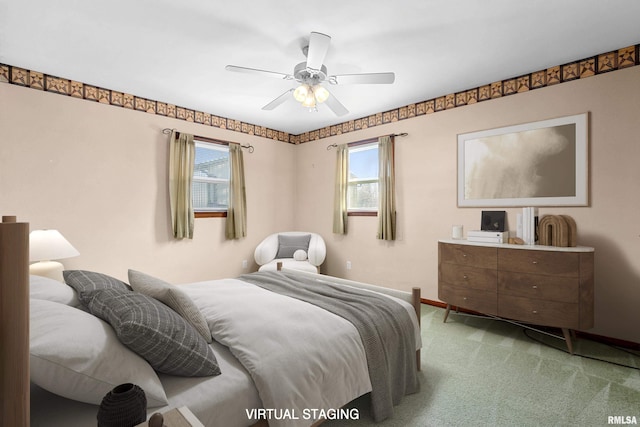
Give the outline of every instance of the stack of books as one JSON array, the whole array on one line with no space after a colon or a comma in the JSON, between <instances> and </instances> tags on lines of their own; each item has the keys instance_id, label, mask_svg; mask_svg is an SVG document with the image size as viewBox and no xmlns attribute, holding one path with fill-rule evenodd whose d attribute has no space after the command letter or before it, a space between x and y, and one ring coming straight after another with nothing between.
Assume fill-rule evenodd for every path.
<instances>
[{"instance_id":1,"label":"stack of books","mask_svg":"<svg viewBox=\"0 0 640 427\"><path fill-rule=\"evenodd\" d=\"M509 233L508 231L486 231L474 230L467 232L467 240L471 242L494 243L505 243L508 241Z\"/></svg>"},{"instance_id":2,"label":"stack of books","mask_svg":"<svg viewBox=\"0 0 640 427\"><path fill-rule=\"evenodd\" d=\"M538 209L534 207L523 207L522 219L520 222L520 216L518 219L518 237L521 237L526 245L535 245L537 241L538 213Z\"/></svg>"}]
</instances>

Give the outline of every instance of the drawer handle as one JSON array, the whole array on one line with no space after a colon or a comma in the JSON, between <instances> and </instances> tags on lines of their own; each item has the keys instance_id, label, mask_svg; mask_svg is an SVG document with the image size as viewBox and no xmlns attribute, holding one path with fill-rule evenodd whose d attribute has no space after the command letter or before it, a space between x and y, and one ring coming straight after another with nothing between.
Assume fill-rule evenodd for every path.
<instances>
[{"instance_id":1,"label":"drawer handle","mask_svg":"<svg viewBox=\"0 0 640 427\"><path fill-rule=\"evenodd\" d=\"M533 263L534 265L539 263L537 262L539 261L532 261L532 265Z\"/></svg>"},{"instance_id":2,"label":"drawer handle","mask_svg":"<svg viewBox=\"0 0 640 427\"><path fill-rule=\"evenodd\" d=\"M463 275L463 279L466 279L464 280L468 279L468 276L467 275Z\"/></svg>"},{"instance_id":3,"label":"drawer handle","mask_svg":"<svg viewBox=\"0 0 640 427\"><path fill-rule=\"evenodd\" d=\"M463 297L463 301L464 299L466 302L467 298L468 297Z\"/></svg>"},{"instance_id":4,"label":"drawer handle","mask_svg":"<svg viewBox=\"0 0 640 427\"><path fill-rule=\"evenodd\" d=\"M537 285L533 285L532 287L533 289L537 289L538 288Z\"/></svg>"},{"instance_id":5,"label":"drawer handle","mask_svg":"<svg viewBox=\"0 0 640 427\"><path fill-rule=\"evenodd\" d=\"M534 314L538 314L538 311L537 310L533 310L532 313Z\"/></svg>"},{"instance_id":6,"label":"drawer handle","mask_svg":"<svg viewBox=\"0 0 640 427\"><path fill-rule=\"evenodd\" d=\"M463 253L462 256L466 258L467 256L467 254Z\"/></svg>"}]
</instances>

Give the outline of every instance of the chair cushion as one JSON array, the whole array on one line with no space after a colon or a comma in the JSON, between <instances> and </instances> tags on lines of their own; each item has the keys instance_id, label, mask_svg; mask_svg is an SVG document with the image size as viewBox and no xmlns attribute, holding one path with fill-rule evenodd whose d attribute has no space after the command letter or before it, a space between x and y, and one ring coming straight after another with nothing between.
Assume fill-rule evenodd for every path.
<instances>
[{"instance_id":1,"label":"chair cushion","mask_svg":"<svg viewBox=\"0 0 640 427\"><path fill-rule=\"evenodd\" d=\"M307 261L297 261L293 259L289 258L290 259L276 259L266 264L262 265L259 269L259 271L277 271L277 262L282 262L282 270L299 270L314 273L318 273L318 268Z\"/></svg>"},{"instance_id":2,"label":"chair cushion","mask_svg":"<svg viewBox=\"0 0 640 427\"><path fill-rule=\"evenodd\" d=\"M309 242L311 238L311 234L299 235L287 235L280 234L278 237L278 251L275 258L293 258L294 253L298 250L303 250L307 253L309 246Z\"/></svg>"},{"instance_id":3,"label":"chair cushion","mask_svg":"<svg viewBox=\"0 0 640 427\"><path fill-rule=\"evenodd\" d=\"M299 249L294 252L293 257L296 261L303 261L307 260L308 256L307 257L307 252L301 249Z\"/></svg>"}]
</instances>

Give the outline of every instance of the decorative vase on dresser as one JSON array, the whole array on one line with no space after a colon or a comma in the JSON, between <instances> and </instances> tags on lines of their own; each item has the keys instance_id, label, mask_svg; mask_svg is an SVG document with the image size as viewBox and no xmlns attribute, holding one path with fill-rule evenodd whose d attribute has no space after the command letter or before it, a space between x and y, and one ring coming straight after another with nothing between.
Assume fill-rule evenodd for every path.
<instances>
[{"instance_id":1,"label":"decorative vase on dresser","mask_svg":"<svg viewBox=\"0 0 640 427\"><path fill-rule=\"evenodd\" d=\"M594 323L594 249L590 247L562 247L535 245L494 244L471 242L463 240L439 240L438 245L438 298L447 304L446 321L452 306L528 324L560 328L566 341L569 352L573 354L571 331L593 328Z\"/></svg>"}]
</instances>

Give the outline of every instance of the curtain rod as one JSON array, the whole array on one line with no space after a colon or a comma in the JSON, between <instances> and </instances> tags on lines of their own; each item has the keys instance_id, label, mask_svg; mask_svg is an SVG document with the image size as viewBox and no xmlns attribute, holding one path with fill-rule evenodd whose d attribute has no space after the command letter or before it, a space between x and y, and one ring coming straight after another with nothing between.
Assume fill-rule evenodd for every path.
<instances>
[{"instance_id":1,"label":"curtain rod","mask_svg":"<svg viewBox=\"0 0 640 427\"><path fill-rule=\"evenodd\" d=\"M221 143L228 146L229 142L228 141L224 141L212 138L194 135L194 138L215 143ZM179 137L180 131L179 133L176 129L164 128L162 131L163 134L171 134L172 131L176 131L176 133ZM248 145L240 145L242 149L243 148L247 149L249 153L253 153L254 151L254 147L250 144L246 144Z\"/></svg>"},{"instance_id":2,"label":"curtain rod","mask_svg":"<svg viewBox=\"0 0 640 427\"><path fill-rule=\"evenodd\" d=\"M356 141L348 144L364 144L362 143L372 142L378 139L379 137L373 137L374 138L364 139L366 140ZM408 133L404 132L406 133L391 134L387 135L383 135L379 136L381 137L385 136L396 137L403 137L408 136ZM327 145L327 150L331 150L332 148L336 148L338 145L334 143L328 146Z\"/></svg>"}]
</instances>

